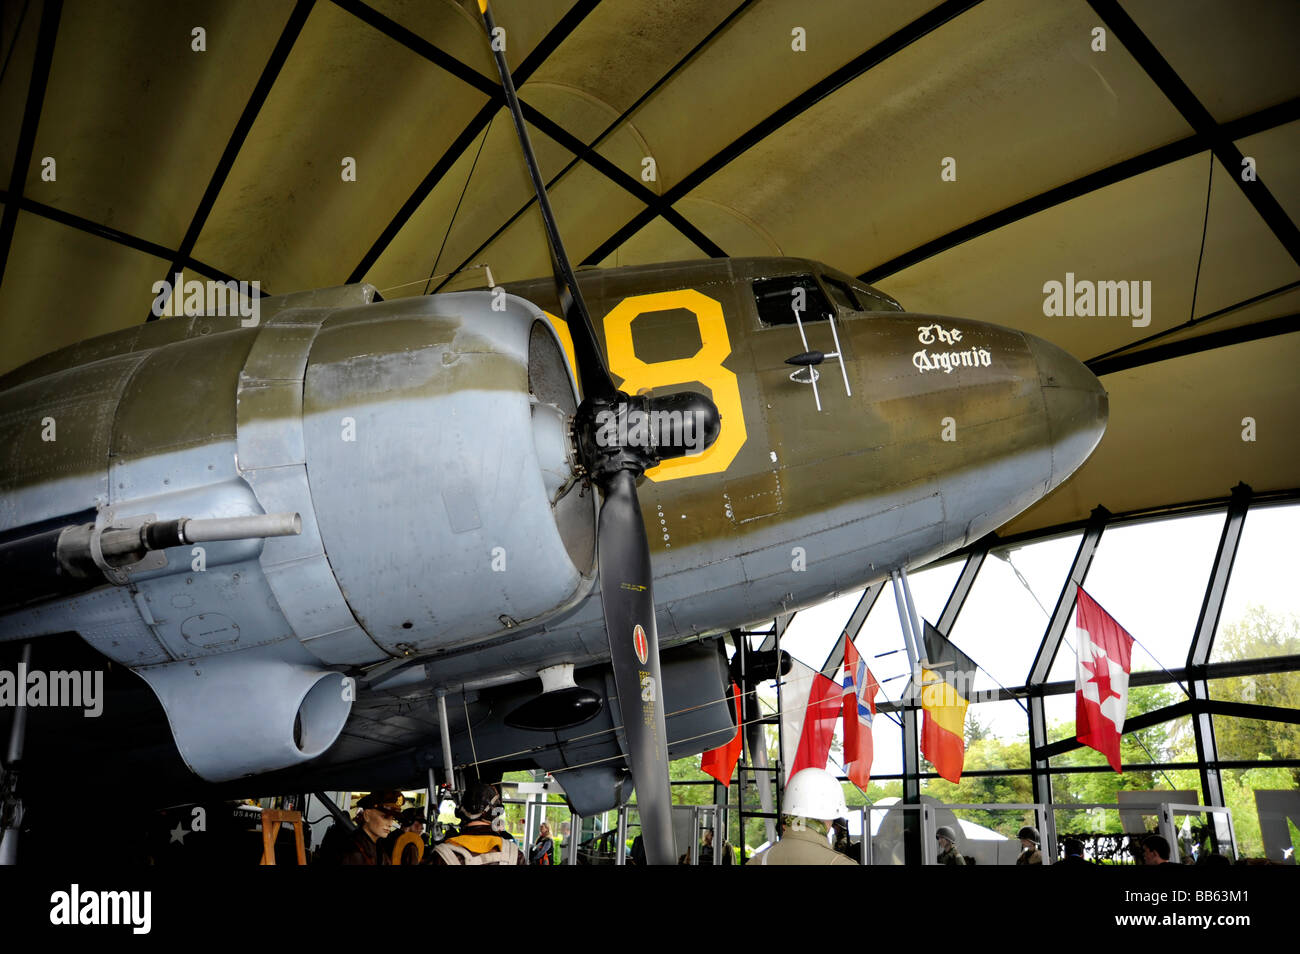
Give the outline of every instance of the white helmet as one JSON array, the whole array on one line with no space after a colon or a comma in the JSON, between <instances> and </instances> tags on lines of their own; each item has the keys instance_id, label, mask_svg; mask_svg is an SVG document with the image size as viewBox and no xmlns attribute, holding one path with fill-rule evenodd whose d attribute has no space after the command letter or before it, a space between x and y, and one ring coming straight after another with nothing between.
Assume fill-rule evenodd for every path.
<instances>
[{"instance_id":1,"label":"white helmet","mask_svg":"<svg viewBox=\"0 0 1300 954\"><path fill-rule=\"evenodd\" d=\"M838 780L827 770L816 768L805 768L796 773L786 785L782 810L786 814L821 820L829 820L847 816L848 811L842 787Z\"/></svg>"}]
</instances>

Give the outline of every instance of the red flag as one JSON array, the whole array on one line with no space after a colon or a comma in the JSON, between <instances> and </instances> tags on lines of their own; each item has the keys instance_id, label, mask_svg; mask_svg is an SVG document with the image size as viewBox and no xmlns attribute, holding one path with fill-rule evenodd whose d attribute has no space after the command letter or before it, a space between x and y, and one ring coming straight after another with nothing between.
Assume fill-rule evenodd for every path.
<instances>
[{"instance_id":1,"label":"red flag","mask_svg":"<svg viewBox=\"0 0 1300 954\"><path fill-rule=\"evenodd\" d=\"M1076 709L1077 740L1101 752L1116 772L1121 772L1120 740L1126 716L1132 637L1094 600L1080 586L1078 590L1075 633L1077 658Z\"/></svg>"},{"instance_id":2,"label":"red flag","mask_svg":"<svg viewBox=\"0 0 1300 954\"><path fill-rule=\"evenodd\" d=\"M701 754L701 771L711 776L724 786L728 787L742 751L743 741L743 722L740 690L733 681L732 686L737 729L734 738L724 745Z\"/></svg>"},{"instance_id":3,"label":"red flag","mask_svg":"<svg viewBox=\"0 0 1300 954\"><path fill-rule=\"evenodd\" d=\"M827 764L835 726L841 711L841 687L829 678L795 659L782 687L781 702L782 708L783 760L786 765L786 781L801 769L812 767L824 769Z\"/></svg>"},{"instance_id":4,"label":"red flag","mask_svg":"<svg viewBox=\"0 0 1300 954\"><path fill-rule=\"evenodd\" d=\"M869 784L873 753L872 723L876 711L875 700L879 687L873 675L858 654L852 640L846 638L844 664L843 703L845 772L848 778L860 789L865 790Z\"/></svg>"}]
</instances>

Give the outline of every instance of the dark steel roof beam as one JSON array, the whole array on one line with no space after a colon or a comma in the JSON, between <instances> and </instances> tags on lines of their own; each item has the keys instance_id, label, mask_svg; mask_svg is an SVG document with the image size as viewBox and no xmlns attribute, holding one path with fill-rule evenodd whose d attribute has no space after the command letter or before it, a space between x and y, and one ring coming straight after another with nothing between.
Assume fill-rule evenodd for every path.
<instances>
[{"instance_id":1,"label":"dark steel roof beam","mask_svg":"<svg viewBox=\"0 0 1300 954\"><path fill-rule=\"evenodd\" d=\"M0 190L0 202L7 206L11 204L19 209L79 230L122 246L169 261L177 260L177 251L162 245L33 200L25 196L15 199L6 191ZM224 282L237 280L220 270L191 256L184 259L183 267L209 278ZM263 288L260 293L264 297L270 294Z\"/></svg>"},{"instance_id":2,"label":"dark steel roof beam","mask_svg":"<svg viewBox=\"0 0 1300 954\"><path fill-rule=\"evenodd\" d=\"M603 260L643 227L734 159L823 99L929 33L978 4L981 0L947 0L847 63L774 112L708 159L626 224L588 255L582 264L591 265Z\"/></svg>"},{"instance_id":3,"label":"dark steel roof beam","mask_svg":"<svg viewBox=\"0 0 1300 954\"><path fill-rule=\"evenodd\" d=\"M349 276L348 282L360 281L472 140L481 132L505 100L501 86L428 41L358 0L331 0L337 5L404 46L455 76L489 97L489 101L470 122L394 216ZM636 178L623 171L534 107L521 101L521 108L528 122L643 202L657 198L656 194ZM556 25L511 75L516 86L521 86L591 11L600 0L580 0ZM722 250L682 216L675 214L667 220L707 255L722 256Z\"/></svg>"},{"instance_id":4,"label":"dark steel roof beam","mask_svg":"<svg viewBox=\"0 0 1300 954\"><path fill-rule=\"evenodd\" d=\"M1208 140L1211 148L1230 176L1296 263L1300 265L1300 231L1260 178L1245 182L1242 177L1244 158L1232 138L1226 136L1210 114L1117 0L1088 0L1089 4L1193 129Z\"/></svg>"},{"instance_id":5,"label":"dark steel roof beam","mask_svg":"<svg viewBox=\"0 0 1300 954\"><path fill-rule=\"evenodd\" d=\"M756 0L743 0L737 7L654 83L634 102L608 125L590 144L590 149L595 149L652 95L686 64L690 61L741 13ZM434 288L435 293L440 290L457 274L472 264L478 256L498 238L537 202L535 196L530 196L526 202L473 251ZM579 158L575 156L554 176L546 184L548 191L579 162Z\"/></svg>"},{"instance_id":6,"label":"dark steel roof beam","mask_svg":"<svg viewBox=\"0 0 1300 954\"><path fill-rule=\"evenodd\" d=\"M1185 159L1212 148L1213 139L1197 131L1192 135L1114 164L980 218L865 271L858 277L864 282L873 283L963 243L1058 205L1168 164ZM1230 141L1263 132L1300 119L1300 96L1221 125L1218 134Z\"/></svg>"},{"instance_id":7,"label":"dark steel roof beam","mask_svg":"<svg viewBox=\"0 0 1300 954\"><path fill-rule=\"evenodd\" d=\"M10 195L21 198L24 191L42 111L43 103L56 43L62 7L62 0L47 0L43 7L38 33L33 69L29 84L8 191ZM0 282L2 282L20 207L15 203L7 202L0 220Z\"/></svg>"},{"instance_id":8,"label":"dark steel roof beam","mask_svg":"<svg viewBox=\"0 0 1300 954\"><path fill-rule=\"evenodd\" d=\"M1271 337L1300 331L1300 312L1205 334L1105 359L1094 359L1084 363L1098 377L1175 358Z\"/></svg>"},{"instance_id":9,"label":"dark steel roof beam","mask_svg":"<svg viewBox=\"0 0 1300 954\"><path fill-rule=\"evenodd\" d=\"M233 130L183 238L163 278L170 288L173 275L179 272L192 253L201 232L237 159L239 153L315 4L315 0L298 0ZM152 306L145 321L156 320L160 317Z\"/></svg>"}]
</instances>

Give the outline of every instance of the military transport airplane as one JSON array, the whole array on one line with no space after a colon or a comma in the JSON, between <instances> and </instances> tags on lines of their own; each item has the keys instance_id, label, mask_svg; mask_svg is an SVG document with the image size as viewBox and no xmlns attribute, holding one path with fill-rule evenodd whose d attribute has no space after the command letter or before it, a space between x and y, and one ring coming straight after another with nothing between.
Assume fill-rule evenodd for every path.
<instances>
[{"instance_id":1,"label":"military transport airplane","mask_svg":"<svg viewBox=\"0 0 1300 954\"><path fill-rule=\"evenodd\" d=\"M575 811L591 815L627 800L634 781L651 861L673 862L666 761L716 747L735 733L722 633L821 601L948 553L988 533L1050 492L1086 460L1104 431L1108 401L1097 379L1071 355L1035 336L972 320L908 313L892 298L837 270L803 259L726 259L573 272L564 254L525 133L521 138L556 261L553 278L385 302L366 284L264 298L256 327L237 317L175 317L93 339L40 358L0 378L0 641L31 642L34 668L63 669L41 643L74 632L98 654L141 677L159 701L174 747L138 722L67 765L66 749L29 738L23 780L51 787L111 771L149 779L154 800L425 783L427 769L444 770L439 728L450 737L452 762L491 778L526 765L555 771ZM502 56L497 58L518 127L523 128Z\"/></svg>"}]
</instances>

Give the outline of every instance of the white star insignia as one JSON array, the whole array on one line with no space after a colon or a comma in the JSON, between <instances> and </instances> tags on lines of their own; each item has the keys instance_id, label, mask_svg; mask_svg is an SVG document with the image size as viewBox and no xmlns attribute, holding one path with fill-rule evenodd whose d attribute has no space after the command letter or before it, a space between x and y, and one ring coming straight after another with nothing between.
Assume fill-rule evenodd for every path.
<instances>
[{"instance_id":1,"label":"white star insignia","mask_svg":"<svg viewBox=\"0 0 1300 954\"><path fill-rule=\"evenodd\" d=\"M183 838L189 833L179 821L175 829L171 830L169 844L178 842L183 845Z\"/></svg>"}]
</instances>

